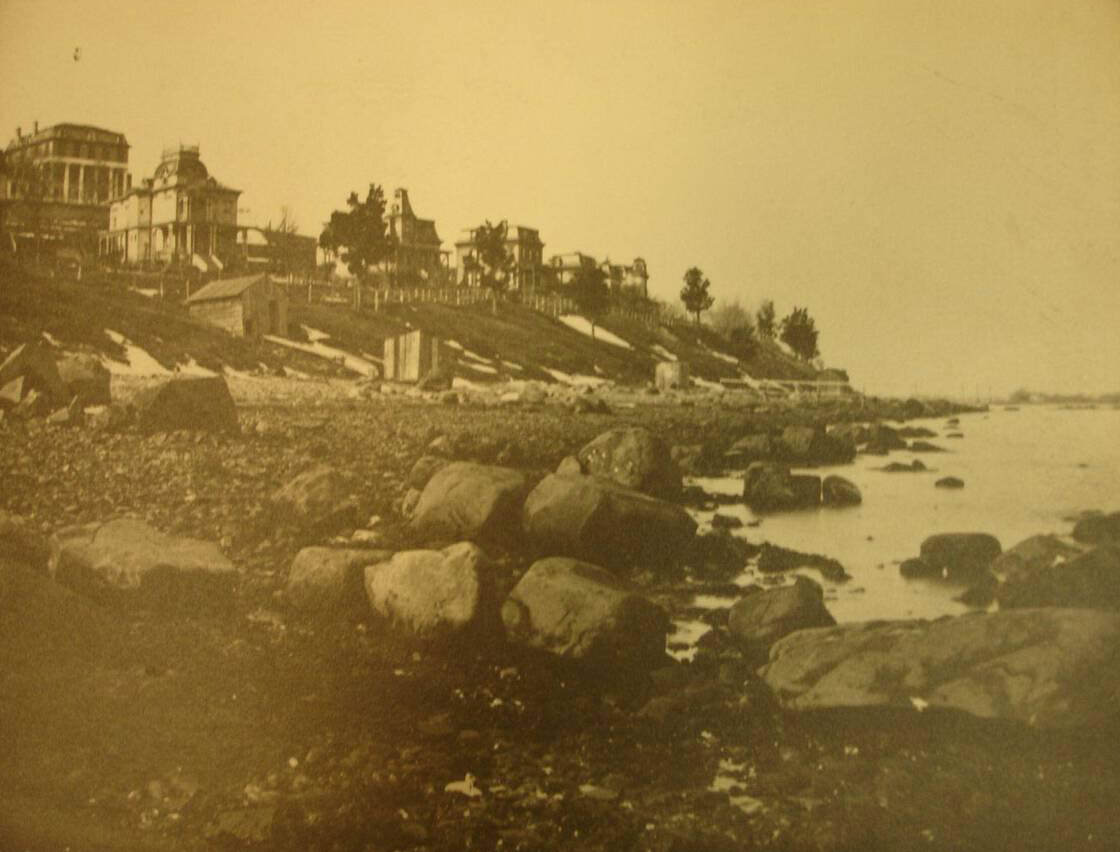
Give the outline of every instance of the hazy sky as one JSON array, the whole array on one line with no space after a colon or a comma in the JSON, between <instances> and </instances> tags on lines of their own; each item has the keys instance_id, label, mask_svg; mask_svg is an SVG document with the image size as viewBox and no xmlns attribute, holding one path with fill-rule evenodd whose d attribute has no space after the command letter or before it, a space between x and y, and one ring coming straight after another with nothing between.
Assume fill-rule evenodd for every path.
<instances>
[{"instance_id":1,"label":"hazy sky","mask_svg":"<svg viewBox=\"0 0 1120 852\"><path fill-rule=\"evenodd\" d=\"M969 394L1015 388L1117 390L1120 345L1120 0L799 0L703 2L343 2L317 3L0 0L0 131L71 120L125 132L134 181L152 173L164 144L198 143L212 175L244 191L242 221L263 224L287 203L306 233L316 235L332 209L370 182L407 187L418 215L434 218L447 249L465 227L502 218L539 228L548 253L579 250L617 260L648 259L653 296L676 300L685 268L700 265L719 299L774 299L780 315L805 304L819 324L822 354L869 391Z\"/></svg>"}]
</instances>

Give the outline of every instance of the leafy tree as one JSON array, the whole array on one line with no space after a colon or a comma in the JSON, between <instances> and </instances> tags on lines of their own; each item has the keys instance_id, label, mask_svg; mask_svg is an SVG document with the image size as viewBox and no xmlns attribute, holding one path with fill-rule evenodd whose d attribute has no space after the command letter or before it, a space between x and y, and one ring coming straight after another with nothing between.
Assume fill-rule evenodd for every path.
<instances>
[{"instance_id":1,"label":"leafy tree","mask_svg":"<svg viewBox=\"0 0 1120 852\"><path fill-rule=\"evenodd\" d=\"M700 314L711 308L714 303L714 298L709 294L710 282L698 267L691 267L684 275L684 285L680 293L680 298L687 311L695 316L696 325L700 325Z\"/></svg>"},{"instance_id":2,"label":"leafy tree","mask_svg":"<svg viewBox=\"0 0 1120 852\"><path fill-rule=\"evenodd\" d=\"M465 261L468 271L478 274L481 286L492 290L497 293L504 293L508 287L514 260L506 244L508 227L505 221L493 224L488 220L475 228L473 234L474 249Z\"/></svg>"},{"instance_id":3,"label":"leafy tree","mask_svg":"<svg viewBox=\"0 0 1120 852\"><path fill-rule=\"evenodd\" d=\"M354 191L347 198L347 211L335 210L320 237L319 243L321 248L340 257L351 273L361 280L365 279L370 268L385 261L391 256L395 243L394 237L389 233L388 224L385 219L385 199L381 186L371 183L364 202Z\"/></svg>"},{"instance_id":4,"label":"leafy tree","mask_svg":"<svg viewBox=\"0 0 1120 852\"><path fill-rule=\"evenodd\" d=\"M758 343L753 326L749 325L741 325L732 329L728 335L729 342L735 355L743 360L749 360L757 354Z\"/></svg>"},{"instance_id":5,"label":"leafy tree","mask_svg":"<svg viewBox=\"0 0 1120 852\"><path fill-rule=\"evenodd\" d=\"M757 327L759 334L769 339L774 339L777 333L775 308L772 300L767 299L763 301L758 310L756 315Z\"/></svg>"},{"instance_id":6,"label":"leafy tree","mask_svg":"<svg viewBox=\"0 0 1120 852\"><path fill-rule=\"evenodd\" d=\"M576 274L571 283L571 296L591 323L593 339L596 322L598 318L610 304L610 294L606 279L606 275L602 269L594 265L583 265Z\"/></svg>"},{"instance_id":7,"label":"leafy tree","mask_svg":"<svg viewBox=\"0 0 1120 852\"><path fill-rule=\"evenodd\" d=\"M810 317L806 308L796 308L781 321L781 340L785 343L801 358L807 362L820 355L817 347L818 335L814 320Z\"/></svg>"}]
</instances>

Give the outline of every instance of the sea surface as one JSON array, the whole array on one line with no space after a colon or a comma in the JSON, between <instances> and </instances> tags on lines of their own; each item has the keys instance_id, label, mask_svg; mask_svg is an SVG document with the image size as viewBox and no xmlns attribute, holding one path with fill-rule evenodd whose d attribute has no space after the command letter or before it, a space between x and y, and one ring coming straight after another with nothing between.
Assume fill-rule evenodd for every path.
<instances>
[{"instance_id":1,"label":"sea surface","mask_svg":"<svg viewBox=\"0 0 1120 852\"><path fill-rule=\"evenodd\" d=\"M945 448L943 453L892 452L887 456L858 455L852 464L812 469L821 476L834 472L856 483L863 495L862 506L756 515L743 504L720 506L719 514L738 516L747 525L734 532L755 543L766 542L839 559L853 579L833 584L811 569L802 571L823 585L828 608L839 622L905 618L930 618L965 612L968 608L954 600L963 587L900 577L898 564L918 554L922 540L940 532L985 532L995 535L1005 549L1037 533L1069 534L1074 516L1086 510L1120 510L1120 408L1063 408L1055 406L1023 406L1016 411L997 406L988 412L960 415L958 426L947 426L945 418L911 421L906 425L927 427L938 434L927 441ZM691 479L711 493L742 494L741 471L724 477ZM908 462L920 458L929 472L887 473L877 469L890 462ZM966 485L958 491L933 487L936 480L945 476L959 477ZM703 631L699 624L681 622L675 641ZM732 599L707 597L694 602L704 607L728 607ZM744 584L764 579L751 567L736 581ZM693 512L704 531L714 512ZM954 431L964 434L960 439L945 437Z\"/></svg>"}]
</instances>

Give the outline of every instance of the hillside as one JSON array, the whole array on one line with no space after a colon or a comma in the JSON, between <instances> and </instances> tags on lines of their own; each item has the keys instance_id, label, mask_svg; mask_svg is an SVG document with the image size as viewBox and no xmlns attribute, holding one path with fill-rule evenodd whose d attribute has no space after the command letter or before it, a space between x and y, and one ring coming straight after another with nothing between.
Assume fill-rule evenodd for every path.
<instances>
[{"instance_id":1,"label":"hillside","mask_svg":"<svg viewBox=\"0 0 1120 852\"><path fill-rule=\"evenodd\" d=\"M519 378L577 383L607 379L627 385L650 382L656 362L672 358L688 362L693 376L706 383L748 375L754 378L814 378L816 370L786 354L777 343L765 341L754 359L741 365L718 336L705 327L656 328L621 317L610 317L597 326L592 339L588 322L580 317L553 318L516 304L500 304L496 312L487 304L459 307L425 303L354 312L344 306L292 301L288 316L294 344L321 355L268 341L253 344L192 320L182 305L139 294L119 286L55 279L36 279L9 267L0 270L0 348L6 351L23 342L47 336L65 346L88 348L123 366L138 347L166 369L259 371L284 369L293 374L353 375L378 364L385 339L415 328L431 332L461 351L456 375L474 383Z\"/></svg>"}]
</instances>

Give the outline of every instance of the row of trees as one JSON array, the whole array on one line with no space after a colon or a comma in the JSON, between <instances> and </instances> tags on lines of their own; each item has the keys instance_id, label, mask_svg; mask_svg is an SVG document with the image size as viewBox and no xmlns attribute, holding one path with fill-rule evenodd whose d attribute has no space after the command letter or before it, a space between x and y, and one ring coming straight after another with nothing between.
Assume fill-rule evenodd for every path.
<instances>
[{"instance_id":1,"label":"row of trees","mask_svg":"<svg viewBox=\"0 0 1120 852\"><path fill-rule=\"evenodd\" d=\"M780 339L803 360L809 361L819 356L818 341L819 333L806 307L796 307L778 323L773 300L765 299L753 315L737 301L724 303L712 313L712 327L731 344L741 358L751 358L757 351L759 338ZM694 317L696 324L700 324L701 314L711 310L716 301L710 292L710 281L699 268L693 267L685 272L680 299L686 311Z\"/></svg>"}]
</instances>

